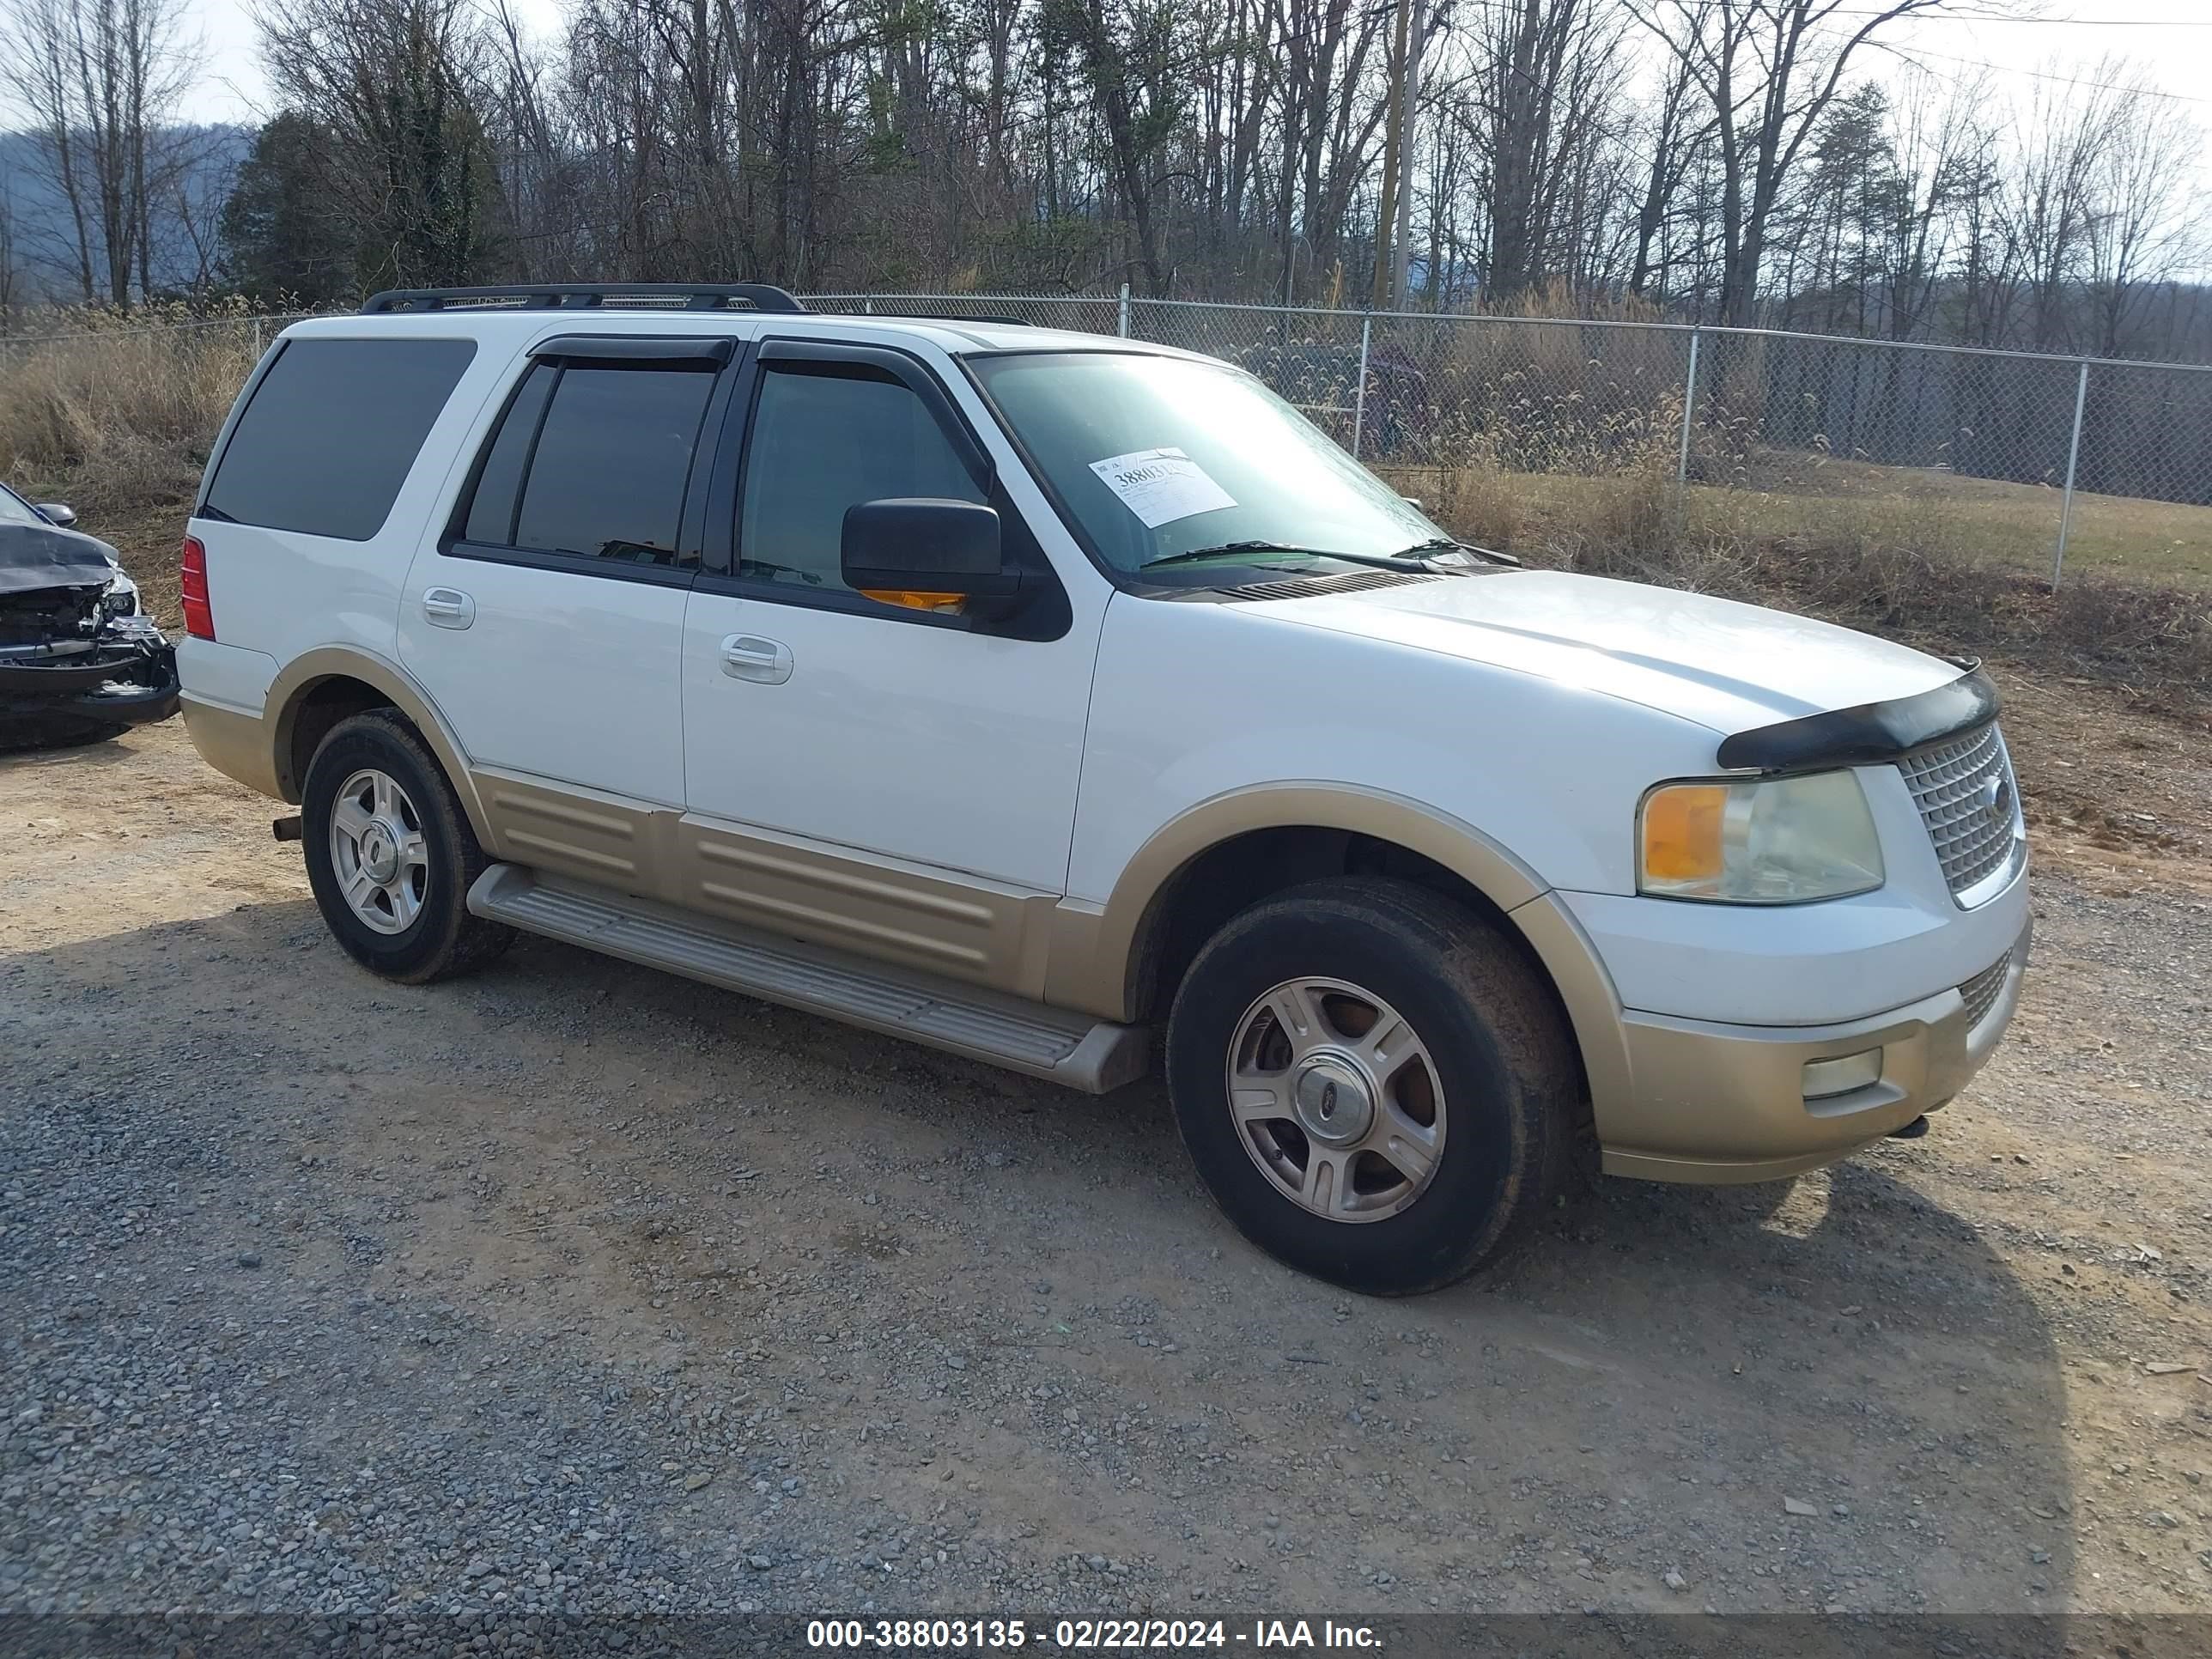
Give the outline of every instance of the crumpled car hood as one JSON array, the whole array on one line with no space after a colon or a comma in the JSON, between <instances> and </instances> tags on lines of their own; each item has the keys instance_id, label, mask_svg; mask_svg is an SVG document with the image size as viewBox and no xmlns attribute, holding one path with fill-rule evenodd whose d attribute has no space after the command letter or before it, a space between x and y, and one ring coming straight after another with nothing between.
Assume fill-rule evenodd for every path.
<instances>
[{"instance_id":1,"label":"crumpled car hood","mask_svg":"<svg viewBox=\"0 0 2212 1659\"><path fill-rule=\"evenodd\" d=\"M0 594L73 586L105 586L117 577L120 567L111 548L95 538L51 526L0 522Z\"/></svg>"}]
</instances>

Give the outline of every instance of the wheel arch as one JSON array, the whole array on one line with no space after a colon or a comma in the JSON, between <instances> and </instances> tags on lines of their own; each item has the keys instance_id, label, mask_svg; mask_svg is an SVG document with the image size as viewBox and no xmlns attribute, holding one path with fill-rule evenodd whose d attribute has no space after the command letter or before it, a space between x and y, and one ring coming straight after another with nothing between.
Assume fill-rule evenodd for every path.
<instances>
[{"instance_id":1,"label":"wheel arch","mask_svg":"<svg viewBox=\"0 0 2212 1659\"><path fill-rule=\"evenodd\" d=\"M1467 904L1519 947L1568 1018L1601 1127L1608 1101L1624 1097L1629 1080L1619 999L1594 946L1563 903L1527 864L1472 825L1405 797L1340 785L1288 782L1231 792L1191 808L1155 833L1128 863L1103 906L1062 905L1049 959L1048 1001L1127 1022L1159 1017L1196 949L1228 918L1271 893L1322 875L1378 872L1412 880Z\"/></svg>"},{"instance_id":2,"label":"wheel arch","mask_svg":"<svg viewBox=\"0 0 2212 1659\"><path fill-rule=\"evenodd\" d=\"M427 744L453 788L481 845L493 847L490 823L459 743L421 687L398 664L356 647L324 647L304 653L289 663L271 685L265 706L273 711L273 771L282 798L295 804L301 800L308 764L323 738L340 720L372 708L390 708L404 717Z\"/></svg>"}]
</instances>

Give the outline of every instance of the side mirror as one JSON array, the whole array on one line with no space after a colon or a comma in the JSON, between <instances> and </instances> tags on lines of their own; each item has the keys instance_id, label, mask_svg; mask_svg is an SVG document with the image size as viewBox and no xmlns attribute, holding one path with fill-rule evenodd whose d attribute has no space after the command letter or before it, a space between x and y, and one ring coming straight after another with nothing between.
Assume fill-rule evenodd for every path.
<instances>
[{"instance_id":1,"label":"side mirror","mask_svg":"<svg viewBox=\"0 0 2212 1659\"><path fill-rule=\"evenodd\" d=\"M77 516L72 507L64 503L49 502L37 504L36 510L51 523L58 527L67 528L74 526L77 521Z\"/></svg>"},{"instance_id":2,"label":"side mirror","mask_svg":"<svg viewBox=\"0 0 2212 1659\"><path fill-rule=\"evenodd\" d=\"M1000 519L994 508L962 501L937 498L889 498L854 505L845 511L841 538L841 569L847 586L888 602L927 609L968 599L1009 599L1020 593L1022 573L1002 563Z\"/></svg>"}]
</instances>

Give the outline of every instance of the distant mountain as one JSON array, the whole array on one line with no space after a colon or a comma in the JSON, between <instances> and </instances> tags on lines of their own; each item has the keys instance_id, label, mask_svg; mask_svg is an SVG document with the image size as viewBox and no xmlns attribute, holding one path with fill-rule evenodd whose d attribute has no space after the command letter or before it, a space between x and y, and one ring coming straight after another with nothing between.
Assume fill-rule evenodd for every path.
<instances>
[{"instance_id":1,"label":"distant mountain","mask_svg":"<svg viewBox=\"0 0 2212 1659\"><path fill-rule=\"evenodd\" d=\"M77 282L75 232L65 199L50 181L39 137L23 131L0 131L0 210L9 220L16 263L36 296L69 302L82 298ZM182 191L203 236L211 236L234 170L252 146L253 129L232 124L178 129L163 136L155 149L167 151L173 139L187 146L191 158L181 176ZM200 262L173 200L157 203L150 267L157 289L188 285ZM95 245L95 267L101 254Z\"/></svg>"}]
</instances>

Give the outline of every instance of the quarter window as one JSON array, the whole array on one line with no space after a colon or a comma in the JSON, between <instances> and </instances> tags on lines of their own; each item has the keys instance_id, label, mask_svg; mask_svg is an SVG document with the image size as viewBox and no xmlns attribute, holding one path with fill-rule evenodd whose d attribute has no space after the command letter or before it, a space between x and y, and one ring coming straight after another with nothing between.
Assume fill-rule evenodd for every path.
<instances>
[{"instance_id":1,"label":"quarter window","mask_svg":"<svg viewBox=\"0 0 2212 1659\"><path fill-rule=\"evenodd\" d=\"M707 369L653 366L538 363L520 385L487 451L464 523L464 538L477 544L664 566L691 562L678 546L684 499L714 374Z\"/></svg>"},{"instance_id":2,"label":"quarter window","mask_svg":"<svg viewBox=\"0 0 2212 1659\"><path fill-rule=\"evenodd\" d=\"M523 477L545 413L548 398L561 371L550 365L537 364L530 369L505 414L484 459L465 524L465 536L470 541L495 546L514 545L515 520Z\"/></svg>"},{"instance_id":3,"label":"quarter window","mask_svg":"<svg viewBox=\"0 0 2212 1659\"><path fill-rule=\"evenodd\" d=\"M200 508L203 516L275 529L359 541L372 539L381 528L432 427L476 350L467 339L311 338L289 339L261 378L227 442Z\"/></svg>"},{"instance_id":4,"label":"quarter window","mask_svg":"<svg viewBox=\"0 0 2212 1659\"><path fill-rule=\"evenodd\" d=\"M809 365L775 365L763 373L752 422L737 547L738 574L784 584L843 590L840 556L846 508L865 501L896 497L940 497L987 504L987 499L927 405L907 386L872 366L842 365L827 373Z\"/></svg>"}]
</instances>

